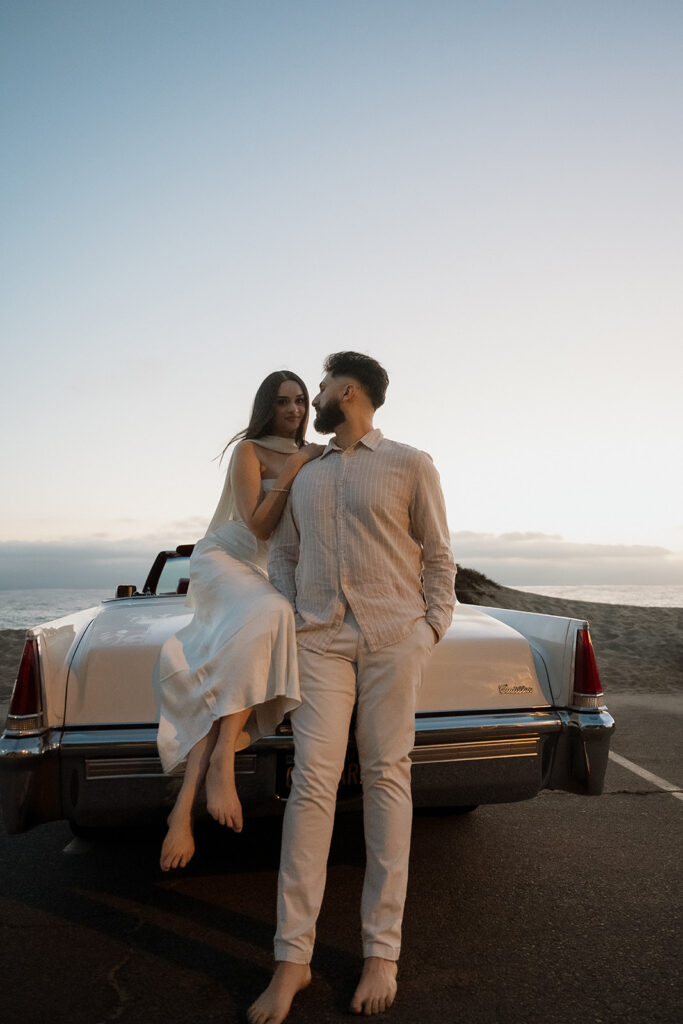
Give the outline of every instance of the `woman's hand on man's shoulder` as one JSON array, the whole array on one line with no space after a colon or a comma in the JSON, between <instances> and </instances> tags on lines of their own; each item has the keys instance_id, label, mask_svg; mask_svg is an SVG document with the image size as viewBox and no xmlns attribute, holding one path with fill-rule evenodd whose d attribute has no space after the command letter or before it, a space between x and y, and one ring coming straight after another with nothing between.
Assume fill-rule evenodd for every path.
<instances>
[{"instance_id":1,"label":"woman's hand on man's shoulder","mask_svg":"<svg viewBox=\"0 0 683 1024\"><path fill-rule=\"evenodd\" d=\"M310 443L303 445L297 454L301 460L301 464L303 465L319 457L325 449L325 445L314 443Z\"/></svg>"}]
</instances>

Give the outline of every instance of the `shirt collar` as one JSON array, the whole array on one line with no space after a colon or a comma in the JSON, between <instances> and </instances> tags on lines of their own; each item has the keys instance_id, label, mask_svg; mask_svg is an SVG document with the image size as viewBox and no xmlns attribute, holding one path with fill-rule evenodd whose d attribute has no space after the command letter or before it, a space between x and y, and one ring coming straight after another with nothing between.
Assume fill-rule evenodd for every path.
<instances>
[{"instance_id":1,"label":"shirt collar","mask_svg":"<svg viewBox=\"0 0 683 1024\"><path fill-rule=\"evenodd\" d=\"M383 433L377 428L373 428L350 447L355 447L362 445L373 451L378 448L383 440ZM336 451L340 452L343 451L336 443L333 437L328 443L321 456L322 459L331 452Z\"/></svg>"}]
</instances>

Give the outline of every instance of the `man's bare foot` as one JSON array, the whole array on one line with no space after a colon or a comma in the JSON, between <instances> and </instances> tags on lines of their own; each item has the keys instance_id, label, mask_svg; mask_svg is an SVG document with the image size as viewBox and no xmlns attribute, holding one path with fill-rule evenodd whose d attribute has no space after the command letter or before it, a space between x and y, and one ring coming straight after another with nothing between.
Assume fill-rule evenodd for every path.
<instances>
[{"instance_id":1,"label":"man's bare foot","mask_svg":"<svg viewBox=\"0 0 683 1024\"><path fill-rule=\"evenodd\" d=\"M169 827L167 834L163 842L160 859L160 866L163 871L185 867L192 857L195 851L195 844L192 829L191 817L174 808L167 819Z\"/></svg>"},{"instance_id":2,"label":"man's bare foot","mask_svg":"<svg viewBox=\"0 0 683 1024\"><path fill-rule=\"evenodd\" d=\"M234 761L227 758L212 758L207 772L206 781L207 808L210 815L221 824L231 828L236 832L241 832L243 827L242 809L235 786L234 777Z\"/></svg>"},{"instance_id":3,"label":"man's bare foot","mask_svg":"<svg viewBox=\"0 0 683 1024\"><path fill-rule=\"evenodd\" d=\"M248 1010L247 1016L250 1024L280 1024L287 1017L293 1000L297 993L309 985L311 978L311 972L308 964L301 964L285 961L281 961L278 965L269 985Z\"/></svg>"},{"instance_id":4,"label":"man's bare foot","mask_svg":"<svg viewBox=\"0 0 683 1024\"><path fill-rule=\"evenodd\" d=\"M364 960L363 969L359 983L350 1005L351 1012L368 1016L381 1013L388 1009L392 1004L395 998L397 990L397 962L378 957L369 957Z\"/></svg>"}]
</instances>

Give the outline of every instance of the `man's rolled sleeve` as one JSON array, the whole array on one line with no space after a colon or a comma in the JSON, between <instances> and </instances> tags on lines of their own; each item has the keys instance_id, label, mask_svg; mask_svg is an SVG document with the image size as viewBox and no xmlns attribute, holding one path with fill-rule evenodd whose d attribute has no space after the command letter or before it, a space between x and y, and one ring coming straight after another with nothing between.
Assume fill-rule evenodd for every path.
<instances>
[{"instance_id":1,"label":"man's rolled sleeve","mask_svg":"<svg viewBox=\"0 0 683 1024\"><path fill-rule=\"evenodd\" d=\"M455 561L451 547L445 504L439 475L430 457L425 454L421 460L410 510L412 531L422 548L423 574L423 587L427 609L425 619L433 627L440 639L451 624L455 602L454 586L456 570Z\"/></svg>"},{"instance_id":2,"label":"man's rolled sleeve","mask_svg":"<svg viewBox=\"0 0 683 1024\"><path fill-rule=\"evenodd\" d=\"M269 547L268 570L270 582L291 604L296 612L296 570L299 559L299 550L300 542L299 533L292 513L290 497L270 541Z\"/></svg>"}]
</instances>

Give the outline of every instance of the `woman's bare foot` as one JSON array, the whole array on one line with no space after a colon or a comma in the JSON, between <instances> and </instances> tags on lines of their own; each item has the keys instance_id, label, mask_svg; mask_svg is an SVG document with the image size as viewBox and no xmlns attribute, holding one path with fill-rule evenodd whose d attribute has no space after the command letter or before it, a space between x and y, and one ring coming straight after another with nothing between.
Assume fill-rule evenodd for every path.
<instances>
[{"instance_id":1,"label":"woman's bare foot","mask_svg":"<svg viewBox=\"0 0 683 1024\"><path fill-rule=\"evenodd\" d=\"M192 829L191 816L183 813L178 808L174 808L167 819L169 827L167 834L163 842L160 859L160 866L163 871L185 867L192 857L195 851L195 844Z\"/></svg>"},{"instance_id":2,"label":"woman's bare foot","mask_svg":"<svg viewBox=\"0 0 683 1024\"><path fill-rule=\"evenodd\" d=\"M392 1004L395 998L397 990L397 962L378 957L369 957L364 960L363 969L359 983L350 1005L351 1012L368 1016L381 1013L388 1009Z\"/></svg>"},{"instance_id":3,"label":"woman's bare foot","mask_svg":"<svg viewBox=\"0 0 683 1024\"><path fill-rule=\"evenodd\" d=\"M250 1024L280 1024L288 1015L293 1000L297 993L309 985L311 978L311 973L309 965L283 961L278 964L269 985L248 1010L247 1016Z\"/></svg>"},{"instance_id":4,"label":"woman's bare foot","mask_svg":"<svg viewBox=\"0 0 683 1024\"><path fill-rule=\"evenodd\" d=\"M237 794L234 778L234 753L226 752L225 756L216 756L212 757L206 776L207 809L210 815L221 824L231 828L238 833L242 831L243 825L242 807Z\"/></svg>"}]
</instances>

